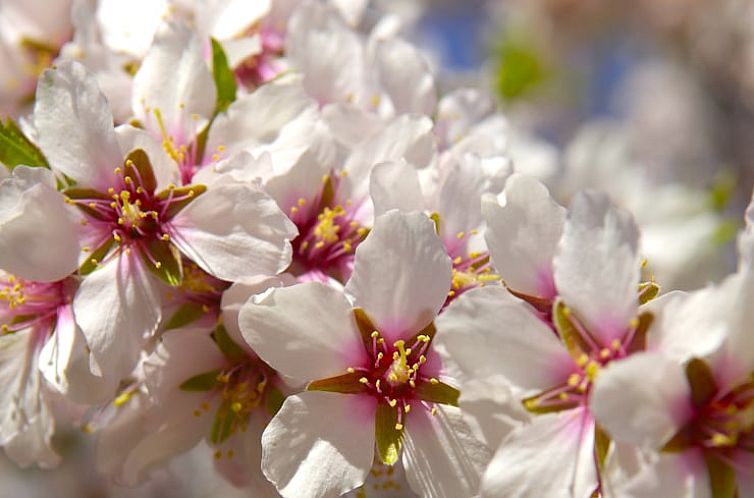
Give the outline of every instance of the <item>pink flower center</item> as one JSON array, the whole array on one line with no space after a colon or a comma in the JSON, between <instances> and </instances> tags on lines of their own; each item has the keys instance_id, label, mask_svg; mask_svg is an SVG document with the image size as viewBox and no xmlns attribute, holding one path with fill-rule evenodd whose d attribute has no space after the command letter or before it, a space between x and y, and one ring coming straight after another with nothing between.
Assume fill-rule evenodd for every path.
<instances>
[{"instance_id":1,"label":"pink flower center","mask_svg":"<svg viewBox=\"0 0 754 498\"><path fill-rule=\"evenodd\" d=\"M65 290L66 280L50 283L30 281L17 278L13 275L2 273L0 277L0 328L3 334L12 333L24 328L49 322L50 324L55 320L59 307L68 303Z\"/></svg>"}]
</instances>

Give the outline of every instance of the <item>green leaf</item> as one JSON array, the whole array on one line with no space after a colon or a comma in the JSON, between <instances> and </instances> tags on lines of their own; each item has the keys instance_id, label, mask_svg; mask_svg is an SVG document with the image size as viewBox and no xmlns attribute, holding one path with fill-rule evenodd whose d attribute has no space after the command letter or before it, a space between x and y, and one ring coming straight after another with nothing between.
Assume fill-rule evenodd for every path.
<instances>
[{"instance_id":1,"label":"green leaf","mask_svg":"<svg viewBox=\"0 0 754 498\"><path fill-rule=\"evenodd\" d=\"M140 186L151 195L157 187L157 183L150 160L145 151L141 149L135 149L129 153L124 162L124 170L125 176L131 177L136 185Z\"/></svg>"},{"instance_id":2,"label":"green leaf","mask_svg":"<svg viewBox=\"0 0 754 498\"><path fill-rule=\"evenodd\" d=\"M11 170L17 166L22 165L34 167L44 167L49 168L48 162L39 148L27 138L13 120L9 116L4 123L0 122L0 162L4 163Z\"/></svg>"},{"instance_id":3,"label":"green leaf","mask_svg":"<svg viewBox=\"0 0 754 498\"><path fill-rule=\"evenodd\" d=\"M396 430L397 418L397 408L391 407L386 402L380 402L377 406L375 418L375 437L378 453L381 461L387 465L394 465L398 460L403 439L403 428Z\"/></svg>"},{"instance_id":4,"label":"green leaf","mask_svg":"<svg viewBox=\"0 0 754 498\"><path fill-rule=\"evenodd\" d=\"M433 382L425 382L417 383L416 394L423 400L429 402L458 406L458 401L460 394L459 390L451 386L440 381Z\"/></svg>"},{"instance_id":5,"label":"green leaf","mask_svg":"<svg viewBox=\"0 0 754 498\"><path fill-rule=\"evenodd\" d=\"M363 373L359 372L353 372L342 375L313 381L307 385L306 390L311 391L320 391L335 392L349 394L363 393L366 387L358 380L363 377Z\"/></svg>"},{"instance_id":6,"label":"green leaf","mask_svg":"<svg viewBox=\"0 0 754 498\"><path fill-rule=\"evenodd\" d=\"M734 469L726 462L711 454L705 453L704 457L710 481L711 493L711 498L734 498L737 496L736 473Z\"/></svg>"},{"instance_id":7,"label":"green leaf","mask_svg":"<svg viewBox=\"0 0 754 498\"><path fill-rule=\"evenodd\" d=\"M200 318L205 313L204 309L201 305L193 303L185 303L176 310L168 321L165 327L165 330L170 330L184 326Z\"/></svg>"},{"instance_id":8,"label":"green leaf","mask_svg":"<svg viewBox=\"0 0 754 498\"><path fill-rule=\"evenodd\" d=\"M714 397L717 393L718 389L714 377L710 368L704 360L697 358L693 358L686 364L686 377L691 390L691 398L693 405L697 408L701 408L707 405Z\"/></svg>"},{"instance_id":9,"label":"green leaf","mask_svg":"<svg viewBox=\"0 0 754 498\"><path fill-rule=\"evenodd\" d=\"M179 387L181 390L188 391L194 391L203 392L212 390L218 383L217 377L222 371L218 369L199 374L192 377L183 382Z\"/></svg>"},{"instance_id":10,"label":"green leaf","mask_svg":"<svg viewBox=\"0 0 754 498\"><path fill-rule=\"evenodd\" d=\"M230 67L225 53L221 44L215 39L211 37L212 51L212 64L213 76L217 91L216 110L216 114L224 112L227 108L236 98L237 87L234 73Z\"/></svg>"},{"instance_id":11,"label":"green leaf","mask_svg":"<svg viewBox=\"0 0 754 498\"><path fill-rule=\"evenodd\" d=\"M232 363L234 363L245 359L247 355L246 351L233 341L225 328L222 324L219 324L213 332L212 335L218 347L224 356Z\"/></svg>"},{"instance_id":12,"label":"green leaf","mask_svg":"<svg viewBox=\"0 0 754 498\"><path fill-rule=\"evenodd\" d=\"M151 239L145 245L145 249L141 253L142 259L150 271L170 286L177 286L181 284L183 277L182 262L180 254L178 251L170 242L159 239Z\"/></svg>"},{"instance_id":13,"label":"green leaf","mask_svg":"<svg viewBox=\"0 0 754 498\"><path fill-rule=\"evenodd\" d=\"M79 267L79 274L82 276L86 276L95 270L100 262L106 257L110 249L114 243L114 239L110 237L93 252L90 255L83 264Z\"/></svg>"}]
</instances>

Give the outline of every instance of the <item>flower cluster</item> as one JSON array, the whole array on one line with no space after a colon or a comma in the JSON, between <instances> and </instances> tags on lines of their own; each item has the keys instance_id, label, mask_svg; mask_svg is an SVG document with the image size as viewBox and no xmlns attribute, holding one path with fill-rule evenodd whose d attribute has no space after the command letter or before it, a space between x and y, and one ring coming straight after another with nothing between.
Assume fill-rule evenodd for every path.
<instances>
[{"instance_id":1,"label":"flower cluster","mask_svg":"<svg viewBox=\"0 0 754 498\"><path fill-rule=\"evenodd\" d=\"M0 146L0 446L19 466L59 464L54 438L57 423L72 416L95 440L98 470L116 483L132 486L200 443L210 445L215 468L225 479L259 497L320 498L341 496L506 497L754 497L754 203L739 238L739 269L722 282L693 292L662 292L651 271L654 246L640 237L645 227L606 193L574 187L578 174L562 181L573 192L564 208L529 161L538 161L533 137L522 139L481 89L458 89L438 98L434 75L421 52L401 36L400 23L359 1L142 1L54 2L66 15L13 0L3 4L0 60L5 61ZM7 26L10 12L26 22Z\"/></svg>"}]
</instances>

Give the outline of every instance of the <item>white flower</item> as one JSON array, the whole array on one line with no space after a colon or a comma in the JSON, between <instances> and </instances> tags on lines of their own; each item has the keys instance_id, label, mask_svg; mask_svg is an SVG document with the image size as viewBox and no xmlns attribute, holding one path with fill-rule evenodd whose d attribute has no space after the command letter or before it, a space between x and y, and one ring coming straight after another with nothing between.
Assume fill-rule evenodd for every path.
<instances>
[{"instance_id":1,"label":"white flower","mask_svg":"<svg viewBox=\"0 0 754 498\"><path fill-rule=\"evenodd\" d=\"M450 285L451 264L434 232L434 223L421 213L403 214L393 211L378 217L371 233L358 249L354 271L346 287L346 294L316 282L270 291L242 307L238 320L245 339L264 360L292 379L309 383L306 392L289 397L263 434L262 470L284 497L313 497L336 496L363 484L373 460L375 443L380 460L393 465L402 454L407 480L416 492L430 496L472 496L478 484L477 471L487 458L483 446L475 443L453 406L459 392L441 380L444 371L430 343L434 334L433 319L444 302Z\"/></svg>"},{"instance_id":2,"label":"white flower","mask_svg":"<svg viewBox=\"0 0 754 498\"><path fill-rule=\"evenodd\" d=\"M593 382L605 364L626 356L643 345L643 335L651 320L646 314L638 318L640 260L638 254L638 233L630 216L612 206L605 197L591 192L577 195L564 223L562 209L550 200L545 189L534 181L514 175L506 187L506 206L496 208L488 218L488 239L494 262L512 291L496 286L475 289L459 297L438 319L438 340L469 381L470 414L479 413L478 426L491 444L501 444L483 479L481 496L585 496L599 489L609 439L594 422L588 404ZM522 407L532 415L528 425L516 422L525 418ZM483 382L497 391L484 394L480 389ZM479 408L486 399L488 413ZM465 382L461 404L465 406ZM515 298L517 294L530 303Z\"/></svg>"}]
</instances>

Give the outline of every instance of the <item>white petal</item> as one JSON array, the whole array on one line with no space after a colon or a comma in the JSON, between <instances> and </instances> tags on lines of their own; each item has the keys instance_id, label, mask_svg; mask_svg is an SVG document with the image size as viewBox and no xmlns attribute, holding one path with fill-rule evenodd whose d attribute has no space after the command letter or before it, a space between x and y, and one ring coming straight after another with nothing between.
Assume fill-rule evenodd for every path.
<instances>
[{"instance_id":1,"label":"white petal","mask_svg":"<svg viewBox=\"0 0 754 498\"><path fill-rule=\"evenodd\" d=\"M328 498L338 496L363 484L372 464L374 452L374 400L368 397L322 392L305 392L287 398L279 412L269 424L262 437L263 454L262 459L262 470L284 498Z\"/></svg>"},{"instance_id":2,"label":"white petal","mask_svg":"<svg viewBox=\"0 0 754 498\"><path fill-rule=\"evenodd\" d=\"M576 368L565 347L546 324L538 317L529 305L514 297L502 287L490 286L472 290L459 297L436 320L437 333L436 341L443 346L467 376L477 379L484 379L491 375L501 375L523 389L547 389L562 382Z\"/></svg>"},{"instance_id":3,"label":"white petal","mask_svg":"<svg viewBox=\"0 0 754 498\"><path fill-rule=\"evenodd\" d=\"M94 77L80 63L65 61L55 68L46 70L40 77L34 112L34 124L38 132L38 143L54 170L61 172L73 179L82 187L93 187L103 191L114 184L114 168L122 165L123 159L113 127L113 117L106 99L100 90Z\"/></svg>"},{"instance_id":4,"label":"white petal","mask_svg":"<svg viewBox=\"0 0 754 498\"><path fill-rule=\"evenodd\" d=\"M378 41L375 51L376 64L382 88L386 91L392 102L396 114L420 113L431 117L435 108L436 98L434 79L427 63L416 47L409 43L398 38Z\"/></svg>"},{"instance_id":5,"label":"white petal","mask_svg":"<svg viewBox=\"0 0 754 498\"><path fill-rule=\"evenodd\" d=\"M556 286L563 299L585 323L586 327L605 344L622 337L636 313L638 305L638 286L640 275L639 234L637 226L630 214L613 206L606 195L592 192L585 192L577 195L572 203L562 237L553 263Z\"/></svg>"},{"instance_id":6,"label":"white petal","mask_svg":"<svg viewBox=\"0 0 754 498\"><path fill-rule=\"evenodd\" d=\"M701 453L688 451L680 454L662 454L657 462L652 465L648 466L625 486L618 489L616 496L623 498L712 498L708 474Z\"/></svg>"},{"instance_id":7,"label":"white petal","mask_svg":"<svg viewBox=\"0 0 754 498\"><path fill-rule=\"evenodd\" d=\"M368 194L368 175L374 165L381 162L404 159L414 167L421 168L428 166L433 160L435 156L435 144L432 132L432 123L429 118L416 116L403 115L395 119L380 132L359 144L345 162L344 169L357 187L352 195L355 200L365 198Z\"/></svg>"},{"instance_id":8,"label":"white petal","mask_svg":"<svg viewBox=\"0 0 754 498\"><path fill-rule=\"evenodd\" d=\"M46 342L40 354L39 367L48 382L68 398L75 402L89 404L102 403L111 399L117 387L114 380L108 383L105 379L93 375L90 370L89 351L83 334L74 321L72 307L70 305L59 308L56 325L51 337Z\"/></svg>"},{"instance_id":9,"label":"white petal","mask_svg":"<svg viewBox=\"0 0 754 498\"><path fill-rule=\"evenodd\" d=\"M566 213L564 208L556 203L550 196L547 188L534 178L514 173L508 180L505 187L505 206L500 206L494 198L485 198L482 204L482 210L488 227L485 236L494 266L504 279L508 286L517 291L537 296L552 298L555 294L552 265L557 244L562 234Z\"/></svg>"},{"instance_id":10,"label":"white petal","mask_svg":"<svg viewBox=\"0 0 754 498\"><path fill-rule=\"evenodd\" d=\"M210 35L221 40L239 37L267 14L270 8L270 0L259 0L252 2L241 0L220 0L196 2L197 18L203 20L209 28Z\"/></svg>"},{"instance_id":11,"label":"white petal","mask_svg":"<svg viewBox=\"0 0 754 498\"><path fill-rule=\"evenodd\" d=\"M155 35L152 46L143 61L134 79L133 97L133 108L137 116L144 120L150 130L159 133L159 128L153 113L157 109L162 116L166 130L174 139L177 145L190 143L203 124L193 119L193 114L205 119L210 119L215 106L216 92L214 81L202 55L202 44L198 35L184 24L174 23L163 23Z\"/></svg>"},{"instance_id":12,"label":"white petal","mask_svg":"<svg viewBox=\"0 0 754 498\"><path fill-rule=\"evenodd\" d=\"M558 414L540 415L535 417L530 425L520 427L502 443L484 475L481 492L483 498L505 497L510 498L568 498L589 496L597 484L593 457L594 425L583 410L576 409Z\"/></svg>"},{"instance_id":13,"label":"white petal","mask_svg":"<svg viewBox=\"0 0 754 498\"><path fill-rule=\"evenodd\" d=\"M0 380L4 387L0 395L0 443L10 458L23 468L35 463L43 467L56 466L60 459L52 449L51 440L54 430L54 421L44 398L42 376L37 367L40 336L46 333L46 330L26 329L15 333L0 336Z\"/></svg>"},{"instance_id":14,"label":"white petal","mask_svg":"<svg viewBox=\"0 0 754 498\"><path fill-rule=\"evenodd\" d=\"M392 211L377 218L370 234L357 248L354 270L345 290L353 296L356 305L363 308L386 339L391 340L412 336L433 320L446 298L450 288L451 272L451 262L435 233L435 224L422 213L403 214L397 211Z\"/></svg>"},{"instance_id":15,"label":"white petal","mask_svg":"<svg viewBox=\"0 0 754 498\"><path fill-rule=\"evenodd\" d=\"M79 226L76 221L77 213L64 203L63 196L55 190L52 176L48 170L19 166L14 169L13 176L0 181L0 268L25 279L48 282L60 280L77 269L80 247L77 238Z\"/></svg>"},{"instance_id":16,"label":"white petal","mask_svg":"<svg viewBox=\"0 0 754 498\"><path fill-rule=\"evenodd\" d=\"M313 380L344 374L347 368L361 365L365 356L364 348L353 318L351 306L342 293L320 283L312 282L288 287L273 289L253 299L243 306L239 314L239 325L246 341L261 358L283 374L301 381Z\"/></svg>"},{"instance_id":17,"label":"white petal","mask_svg":"<svg viewBox=\"0 0 754 498\"><path fill-rule=\"evenodd\" d=\"M357 34L346 25L334 7L320 2L306 2L296 9L289 21L286 39L286 55L290 60L292 65L304 76L303 83L307 93L322 104L353 100L359 103L367 103L365 64L366 60L364 44Z\"/></svg>"},{"instance_id":18,"label":"white petal","mask_svg":"<svg viewBox=\"0 0 754 498\"><path fill-rule=\"evenodd\" d=\"M130 255L120 254L84 278L74 298L73 307L76 319L92 352L93 368L99 367L104 377L117 380L130 373L138 358L145 339L152 334L157 327L161 316L159 297L152 281L138 254L134 251Z\"/></svg>"},{"instance_id":19,"label":"white petal","mask_svg":"<svg viewBox=\"0 0 754 498\"><path fill-rule=\"evenodd\" d=\"M666 357L658 352L644 352L635 354L623 360L612 362L601 371L594 384L591 396L591 409L597 421L616 439L649 448L660 448L679 430L692 414L689 388L682 364Z\"/></svg>"},{"instance_id":20,"label":"white petal","mask_svg":"<svg viewBox=\"0 0 754 498\"><path fill-rule=\"evenodd\" d=\"M235 283L222 294L221 305L223 319L223 323L230 337L241 346L247 346L239 328L238 321L239 312L244 303L248 301L254 295L259 294L271 288L292 285L296 282L294 277L286 273L279 276L262 276L251 279L242 283Z\"/></svg>"},{"instance_id":21,"label":"white petal","mask_svg":"<svg viewBox=\"0 0 754 498\"><path fill-rule=\"evenodd\" d=\"M439 406L435 416L422 409L412 412L407 420L403 450L403 461L406 472L406 477L413 490L420 495L435 498L451 498L474 495L478 492L482 473L492 455L491 451L473 436L470 429L463 420L460 410L450 406Z\"/></svg>"},{"instance_id":22,"label":"white petal","mask_svg":"<svg viewBox=\"0 0 754 498\"><path fill-rule=\"evenodd\" d=\"M294 238L297 232L295 225L284 215L273 199L256 186L236 182L214 185L178 213L171 222L174 241L181 251L208 273L224 280L234 281L263 274L275 274L285 269L290 262L291 256L290 240Z\"/></svg>"},{"instance_id":23,"label":"white petal","mask_svg":"<svg viewBox=\"0 0 754 498\"><path fill-rule=\"evenodd\" d=\"M515 396L507 380L499 376L492 376L484 379L474 379L463 382L460 387L461 393L459 405L463 411L466 421L472 429L476 437L492 448L497 448L502 440L516 427L529 420L531 416L525 411L519 397Z\"/></svg>"},{"instance_id":24,"label":"white petal","mask_svg":"<svg viewBox=\"0 0 754 498\"><path fill-rule=\"evenodd\" d=\"M225 150L226 158L243 149L257 156L265 151L271 152L274 163L281 162L290 165L301 155L311 143L317 113L314 102L306 95L299 80L267 83L249 95L241 96L214 120L207 141L206 150L208 156L221 149Z\"/></svg>"},{"instance_id":25,"label":"white petal","mask_svg":"<svg viewBox=\"0 0 754 498\"><path fill-rule=\"evenodd\" d=\"M370 193L374 204L375 216L380 215L392 209L398 209L404 212L423 211L424 207L422 200L422 194L416 170L402 159L397 161L393 161L377 164L372 170L370 177Z\"/></svg>"},{"instance_id":26,"label":"white petal","mask_svg":"<svg viewBox=\"0 0 754 498\"><path fill-rule=\"evenodd\" d=\"M136 0L126 3L116 0L103 0L98 2L97 15L97 20L102 30L104 43L112 50L125 53L139 58L143 57L149 47L153 37L164 16L169 14L168 0Z\"/></svg>"}]
</instances>

